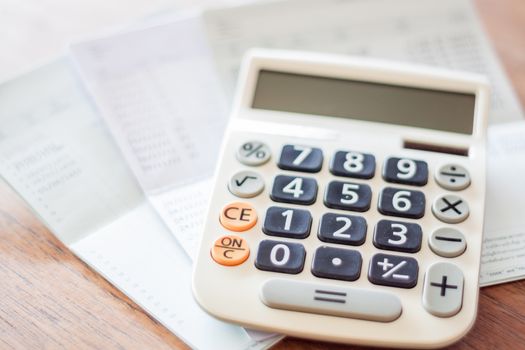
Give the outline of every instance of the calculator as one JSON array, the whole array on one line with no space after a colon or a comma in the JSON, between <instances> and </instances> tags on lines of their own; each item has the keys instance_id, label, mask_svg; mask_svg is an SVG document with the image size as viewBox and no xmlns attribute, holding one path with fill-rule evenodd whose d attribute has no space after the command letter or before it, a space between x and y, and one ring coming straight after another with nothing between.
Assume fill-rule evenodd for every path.
<instances>
[{"instance_id":1,"label":"calculator","mask_svg":"<svg viewBox=\"0 0 525 350\"><path fill-rule=\"evenodd\" d=\"M490 92L485 78L474 74L378 60L313 53L259 49L249 53L242 66L232 115L223 143L193 276L194 296L203 309L217 318L252 328L299 337L361 345L407 348L434 348L453 343L465 335L475 322L478 300L478 282L484 218L486 125Z\"/></svg>"}]
</instances>

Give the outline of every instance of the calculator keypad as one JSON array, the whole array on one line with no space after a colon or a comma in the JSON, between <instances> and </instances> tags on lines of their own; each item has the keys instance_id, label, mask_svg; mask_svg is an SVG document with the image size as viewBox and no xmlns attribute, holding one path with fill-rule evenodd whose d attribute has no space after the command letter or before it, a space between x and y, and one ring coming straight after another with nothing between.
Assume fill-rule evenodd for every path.
<instances>
[{"instance_id":1,"label":"calculator keypad","mask_svg":"<svg viewBox=\"0 0 525 350\"><path fill-rule=\"evenodd\" d=\"M386 160L383 170L383 177L385 181L395 183L419 186L422 186L426 184L428 180L428 167L427 163L423 161L404 158L391 157Z\"/></svg>"},{"instance_id":2,"label":"calculator keypad","mask_svg":"<svg viewBox=\"0 0 525 350\"><path fill-rule=\"evenodd\" d=\"M318 232L318 237L321 241L333 243L358 246L363 244L366 237L367 225L366 220L362 217L350 215L331 213L326 213L321 217Z\"/></svg>"},{"instance_id":3,"label":"calculator keypad","mask_svg":"<svg viewBox=\"0 0 525 350\"><path fill-rule=\"evenodd\" d=\"M278 207L274 206L267 209L265 220L262 229L265 234L275 236L291 238L305 238L309 235L312 222L312 218L310 214L307 210Z\"/></svg>"},{"instance_id":4,"label":"calculator keypad","mask_svg":"<svg viewBox=\"0 0 525 350\"><path fill-rule=\"evenodd\" d=\"M245 231L253 227L256 223L258 218L255 208L251 205L247 203L241 202L234 202L225 206L222 211L220 217L220 221L222 226L229 230L238 232Z\"/></svg>"},{"instance_id":5,"label":"calculator keypad","mask_svg":"<svg viewBox=\"0 0 525 350\"><path fill-rule=\"evenodd\" d=\"M294 176L279 175L275 177L270 197L273 201L287 203L309 205L315 202L317 195L317 183L315 179L311 178Z\"/></svg>"},{"instance_id":6,"label":"calculator keypad","mask_svg":"<svg viewBox=\"0 0 525 350\"><path fill-rule=\"evenodd\" d=\"M447 164L440 167L437 171L435 177L436 182L442 187L449 190L456 191L462 190L466 188L470 185L470 176L468 170L462 166L455 164Z\"/></svg>"},{"instance_id":7,"label":"calculator keypad","mask_svg":"<svg viewBox=\"0 0 525 350\"><path fill-rule=\"evenodd\" d=\"M358 251L354 250L322 246L317 249L314 256L311 270L312 274L318 277L341 280L352 281L357 280L360 275L362 260L361 255Z\"/></svg>"},{"instance_id":8,"label":"calculator keypad","mask_svg":"<svg viewBox=\"0 0 525 350\"><path fill-rule=\"evenodd\" d=\"M348 246L359 246L365 244L368 226L364 216L335 212L325 212L319 219L316 233L320 243L313 253L310 273L319 278L354 282L360 278L363 259L357 247L349 250ZM331 159L329 171L334 176L360 179L360 182L332 180L326 184L323 201L326 208L365 213L371 206L373 192L365 180L373 178L376 170L375 155L348 150L335 151ZM435 263L426 271L423 289L423 305L428 312L441 317L451 317L459 311L462 301L463 275L457 266L447 263ZM367 278L373 284L397 288L412 288L417 285L419 269L418 260L410 256L376 253L368 262ZM297 275L303 271L307 252L301 241L289 241L265 239L259 243L254 263L258 270ZM415 255L421 250L423 233L421 226L414 222L383 219L373 224L373 244L377 249ZM265 235L300 240L310 235L314 219L309 210L294 207L270 206L266 210L261 228ZM377 208L380 213L387 216L414 219L423 218L426 208L426 199L423 191L402 187L385 187L379 190ZM317 200L318 184L314 176L275 175L269 197L275 202L303 205L311 205ZM425 161L391 156L385 160L382 170L383 181L411 186L425 186L428 181L428 165ZM323 163L323 150L315 147L288 144L283 146L276 166L283 170L314 174L322 170ZM211 250L213 261L226 266L240 265L249 258L250 249L245 238L233 235L223 235L216 240ZM462 255L466 248L466 237L455 227L441 227L428 236L429 249L438 256L452 258ZM290 306L304 307L306 311L330 314L341 314L339 306L347 302L343 292L332 291L329 284L313 291L313 296L299 302L291 295ZM219 220L223 228L235 232L249 231L257 224L257 212L250 203L232 202L223 207ZM461 222L469 216L469 205L458 195L446 194L433 198L432 211L435 217L449 225ZM242 170L234 174L228 182L228 190L239 198L252 198L264 191L265 181L258 172ZM437 169L433 180L444 189L459 191L469 186L471 179L465 167L455 164L445 164ZM236 156L240 163L250 166L258 166L266 163L271 157L271 150L264 142L250 141L239 146ZM365 298L376 290L344 289ZM397 300L389 319L396 319L402 310ZM277 303L268 301L272 292L261 298L269 307ZM359 318L353 309L343 316ZM296 282L285 280L275 281L292 284Z\"/></svg>"},{"instance_id":9,"label":"calculator keypad","mask_svg":"<svg viewBox=\"0 0 525 350\"><path fill-rule=\"evenodd\" d=\"M433 203L432 210L435 216L440 220L447 223L459 223L465 220L469 215L469 209L468 205L461 197L454 195L444 195L437 198Z\"/></svg>"},{"instance_id":10,"label":"calculator keypad","mask_svg":"<svg viewBox=\"0 0 525 350\"><path fill-rule=\"evenodd\" d=\"M264 240L260 242L255 262L255 266L260 270L293 274L297 274L303 271L306 253L303 244L269 240Z\"/></svg>"},{"instance_id":11,"label":"calculator keypad","mask_svg":"<svg viewBox=\"0 0 525 350\"><path fill-rule=\"evenodd\" d=\"M368 278L374 284L389 286L403 288L412 288L417 284L418 272L418 262L413 258L401 256L384 254L380 253L373 256L370 262Z\"/></svg>"},{"instance_id":12,"label":"calculator keypad","mask_svg":"<svg viewBox=\"0 0 525 350\"><path fill-rule=\"evenodd\" d=\"M422 240L422 230L419 224L387 220L382 220L377 223L374 231L373 244L378 248L388 250L403 252L414 253L420 251Z\"/></svg>"},{"instance_id":13,"label":"calculator keypad","mask_svg":"<svg viewBox=\"0 0 525 350\"><path fill-rule=\"evenodd\" d=\"M219 264L227 266L234 266L242 264L243 262L247 260L250 254L250 249L246 240L241 237L233 235L225 235L220 237L215 241L211 251L211 255L214 260Z\"/></svg>"},{"instance_id":14,"label":"calculator keypad","mask_svg":"<svg viewBox=\"0 0 525 350\"><path fill-rule=\"evenodd\" d=\"M292 145L285 145L282 150L280 158L277 165L280 169L314 173L320 171L323 163L323 155L321 149L306 146Z\"/></svg>"},{"instance_id":15,"label":"calculator keypad","mask_svg":"<svg viewBox=\"0 0 525 350\"><path fill-rule=\"evenodd\" d=\"M256 196L260 194L263 190L265 186L264 180L258 173L251 171L239 171L231 177L228 186L229 191L234 195L241 198L251 198Z\"/></svg>"},{"instance_id":16,"label":"calculator keypad","mask_svg":"<svg viewBox=\"0 0 525 350\"><path fill-rule=\"evenodd\" d=\"M423 292L423 304L426 310L432 314L441 317L450 317L458 313L461 309L463 297L463 289L464 279L462 271L455 265L451 263L440 262L432 265L428 268L425 278Z\"/></svg>"},{"instance_id":17,"label":"calculator keypad","mask_svg":"<svg viewBox=\"0 0 525 350\"><path fill-rule=\"evenodd\" d=\"M257 141L249 141L244 143L238 148L236 156L239 161L243 164L250 166L259 166L266 163L271 157L271 151L269 147L265 143Z\"/></svg>"},{"instance_id":18,"label":"calculator keypad","mask_svg":"<svg viewBox=\"0 0 525 350\"><path fill-rule=\"evenodd\" d=\"M364 179L369 179L374 176L376 165L374 156L370 154L351 151L337 151L334 156L331 163L330 170L333 175Z\"/></svg>"},{"instance_id":19,"label":"calculator keypad","mask_svg":"<svg viewBox=\"0 0 525 350\"><path fill-rule=\"evenodd\" d=\"M425 195L420 191L388 187L381 191L379 198L378 210L385 215L417 219L424 216L425 208Z\"/></svg>"},{"instance_id":20,"label":"calculator keypad","mask_svg":"<svg viewBox=\"0 0 525 350\"><path fill-rule=\"evenodd\" d=\"M372 192L369 185L349 182L333 181L328 184L324 199L324 204L330 208L363 212L368 210L371 204Z\"/></svg>"},{"instance_id":21,"label":"calculator keypad","mask_svg":"<svg viewBox=\"0 0 525 350\"><path fill-rule=\"evenodd\" d=\"M443 227L436 230L430 235L429 240L429 245L432 251L438 255L443 257L452 258L460 255L464 252L467 247L465 237L461 231L451 227Z\"/></svg>"}]
</instances>

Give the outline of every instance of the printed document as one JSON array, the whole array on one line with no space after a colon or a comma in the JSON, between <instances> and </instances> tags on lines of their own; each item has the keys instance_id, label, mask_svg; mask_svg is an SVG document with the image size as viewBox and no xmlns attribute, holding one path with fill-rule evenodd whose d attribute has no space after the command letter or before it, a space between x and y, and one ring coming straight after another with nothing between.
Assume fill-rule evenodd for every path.
<instances>
[{"instance_id":1,"label":"printed document","mask_svg":"<svg viewBox=\"0 0 525 350\"><path fill-rule=\"evenodd\" d=\"M202 349L265 349L280 339L254 333L261 341L252 338L240 327L219 321L205 313L193 299L191 291L191 261L148 202L127 167L105 126L79 84L75 73L66 60L61 60L0 86L0 174L28 203L56 236L78 256L137 303L156 319L193 348Z\"/></svg>"}]
</instances>

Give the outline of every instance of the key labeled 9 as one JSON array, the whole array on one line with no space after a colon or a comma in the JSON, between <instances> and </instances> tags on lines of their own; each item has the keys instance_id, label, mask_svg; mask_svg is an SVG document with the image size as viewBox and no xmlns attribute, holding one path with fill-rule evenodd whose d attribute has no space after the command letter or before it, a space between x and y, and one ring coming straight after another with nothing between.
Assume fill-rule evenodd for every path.
<instances>
[{"instance_id":1,"label":"key labeled 9","mask_svg":"<svg viewBox=\"0 0 525 350\"><path fill-rule=\"evenodd\" d=\"M428 166L426 162L419 160L415 160L407 158L389 157L391 158L386 159L383 169L383 176L384 180L389 182L419 186L423 186L427 184L428 178Z\"/></svg>"}]
</instances>

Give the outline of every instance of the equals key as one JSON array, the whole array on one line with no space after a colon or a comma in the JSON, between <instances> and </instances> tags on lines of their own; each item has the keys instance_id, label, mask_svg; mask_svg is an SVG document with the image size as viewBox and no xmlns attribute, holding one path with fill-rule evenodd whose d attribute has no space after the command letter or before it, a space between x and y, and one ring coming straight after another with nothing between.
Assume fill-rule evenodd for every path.
<instances>
[{"instance_id":1,"label":"equals key","mask_svg":"<svg viewBox=\"0 0 525 350\"><path fill-rule=\"evenodd\" d=\"M469 173L466 168L460 165L454 164L447 164L440 167L437 172L435 178L437 183L442 187L446 189L455 191L462 190L466 188L470 185L471 181Z\"/></svg>"}]
</instances>

